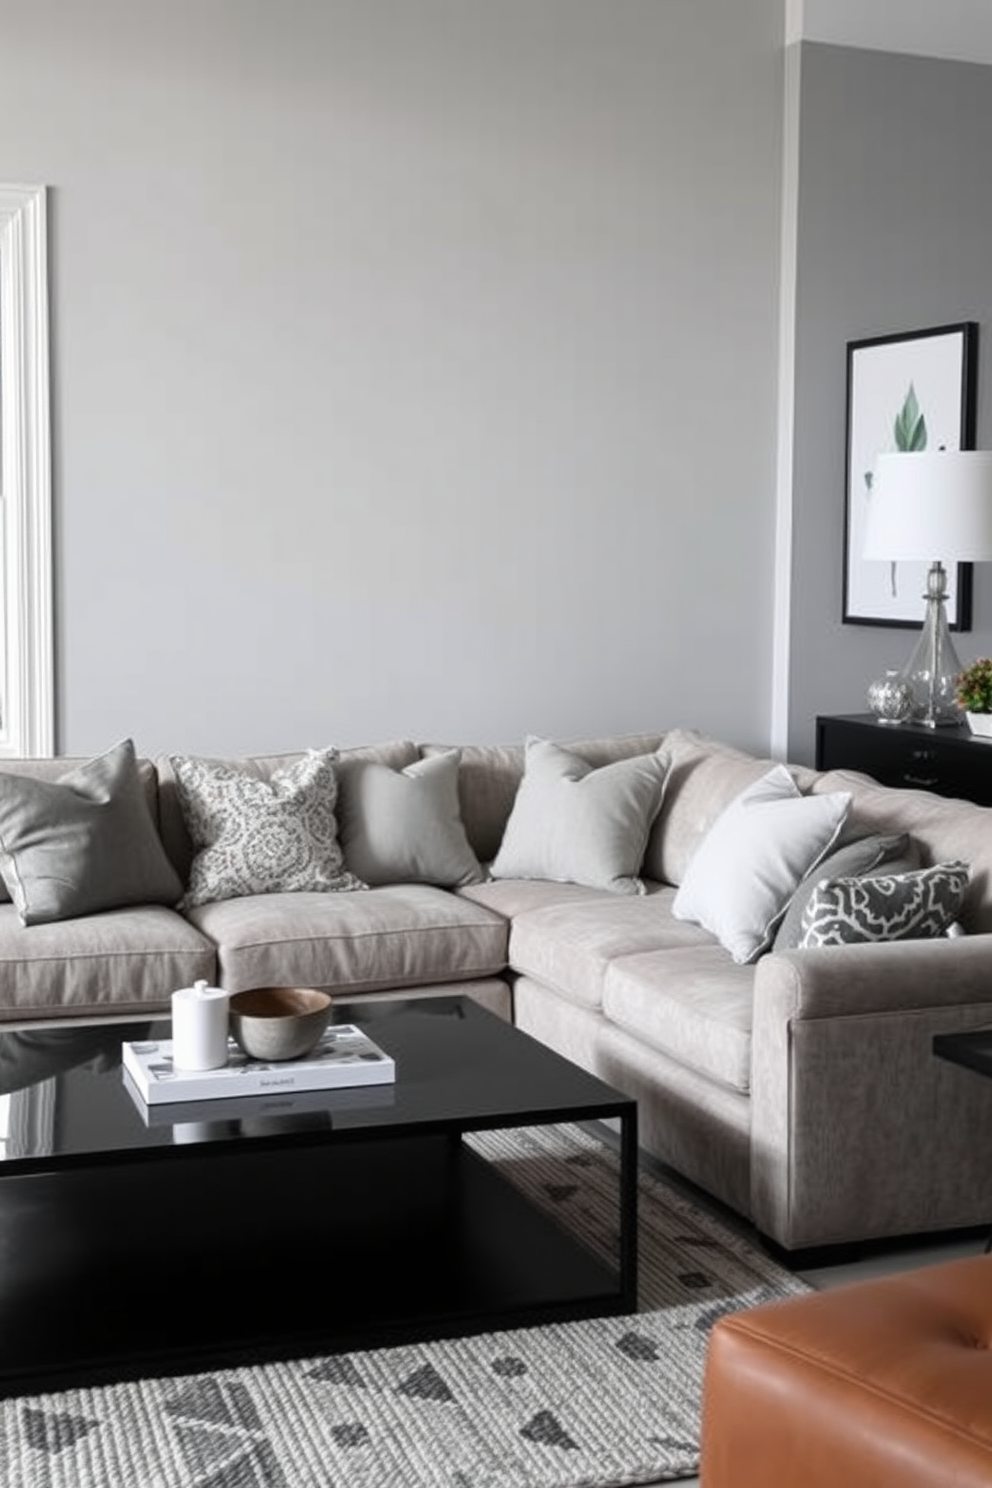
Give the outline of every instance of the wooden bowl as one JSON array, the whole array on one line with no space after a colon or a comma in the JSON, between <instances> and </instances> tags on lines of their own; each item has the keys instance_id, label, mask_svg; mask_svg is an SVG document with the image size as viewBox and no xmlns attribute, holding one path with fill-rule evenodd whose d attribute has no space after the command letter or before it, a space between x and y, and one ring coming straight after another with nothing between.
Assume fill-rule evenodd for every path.
<instances>
[{"instance_id":1,"label":"wooden bowl","mask_svg":"<svg viewBox=\"0 0 992 1488\"><path fill-rule=\"evenodd\" d=\"M289 987L268 987L248 990L233 994L229 1000L229 1027L235 1041L250 1058L267 1062L276 1062L299 1058L310 1052L319 1040L330 1019L332 1002L331 994L316 989Z\"/></svg>"}]
</instances>

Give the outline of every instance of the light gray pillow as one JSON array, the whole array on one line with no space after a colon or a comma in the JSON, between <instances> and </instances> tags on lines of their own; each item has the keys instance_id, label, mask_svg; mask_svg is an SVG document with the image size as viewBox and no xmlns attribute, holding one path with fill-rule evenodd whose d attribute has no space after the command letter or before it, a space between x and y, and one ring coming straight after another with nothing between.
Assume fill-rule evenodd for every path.
<instances>
[{"instance_id":1,"label":"light gray pillow","mask_svg":"<svg viewBox=\"0 0 992 1488\"><path fill-rule=\"evenodd\" d=\"M719 814L693 855L671 906L676 919L698 923L711 932L739 965L753 962L769 945L780 918L803 876L825 856L840 833L852 799L848 791L802 796L786 766L778 764L744 790Z\"/></svg>"},{"instance_id":2,"label":"light gray pillow","mask_svg":"<svg viewBox=\"0 0 992 1488\"><path fill-rule=\"evenodd\" d=\"M883 874L852 878L834 878L818 882L804 912L801 948L940 937L946 934L958 916L970 876L969 866L957 860L902 874Z\"/></svg>"},{"instance_id":3,"label":"light gray pillow","mask_svg":"<svg viewBox=\"0 0 992 1488\"><path fill-rule=\"evenodd\" d=\"M335 814L337 793L336 748L312 750L264 780L248 769L196 757L170 756L184 822L195 849L182 907L262 893L353 891L366 886L344 867Z\"/></svg>"},{"instance_id":4,"label":"light gray pillow","mask_svg":"<svg viewBox=\"0 0 992 1488\"><path fill-rule=\"evenodd\" d=\"M524 774L517 791L498 852L489 870L493 879L532 879L575 883L629 895L645 892L639 873L650 831L661 805L668 763L664 750L624 759L596 768L554 742L533 736L526 740Z\"/></svg>"},{"instance_id":5,"label":"light gray pillow","mask_svg":"<svg viewBox=\"0 0 992 1488\"><path fill-rule=\"evenodd\" d=\"M804 878L793 895L776 932L772 947L774 951L798 947L802 936L802 915L817 884L824 878L858 877L874 871L883 863L900 861L900 868L893 867L887 871L895 872L919 866L918 852L911 848L908 833L882 834L873 833L842 842L816 865Z\"/></svg>"},{"instance_id":6,"label":"light gray pillow","mask_svg":"<svg viewBox=\"0 0 992 1488\"><path fill-rule=\"evenodd\" d=\"M370 886L397 883L423 883L450 888L482 881L483 870L468 842L460 812L457 749L419 760L401 770L368 759L339 764L338 825L345 863L356 876Z\"/></svg>"},{"instance_id":7,"label":"light gray pillow","mask_svg":"<svg viewBox=\"0 0 992 1488\"><path fill-rule=\"evenodd\" d=\"M52 782L8 773L0 774L0 871L23 925L35 925L138 904L177 904L183 886L158 836L139 775L133 742L129 738Z\"/></svg>"}]
</instances>

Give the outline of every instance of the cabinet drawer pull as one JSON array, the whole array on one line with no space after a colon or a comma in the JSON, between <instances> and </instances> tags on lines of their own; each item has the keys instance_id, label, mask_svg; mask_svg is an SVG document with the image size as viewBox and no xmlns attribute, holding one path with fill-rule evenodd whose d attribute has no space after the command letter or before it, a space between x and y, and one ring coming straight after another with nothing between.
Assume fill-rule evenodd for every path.
<instances>
[{"instance_id":1,"label":"cabinet drawer pull","mask_svg":"<svg viewBox=\"0 0 992 1488\"><path fill-rule=\"evenodd\" d=\"M902 778L905 784L910 786L928 789L933 787L939 783L939 777L935 776L923 777L905 773Z\"/></svg>"}]
</instances>

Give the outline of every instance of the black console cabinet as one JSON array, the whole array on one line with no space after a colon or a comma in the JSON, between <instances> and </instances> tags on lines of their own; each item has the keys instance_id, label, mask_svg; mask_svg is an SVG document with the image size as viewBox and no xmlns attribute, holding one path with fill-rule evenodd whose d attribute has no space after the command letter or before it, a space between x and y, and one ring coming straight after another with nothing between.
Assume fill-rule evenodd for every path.
<instances>
[{"instance_id":1,"label":"black console cabinet","mask_svg":"<svg viewBox=\"0 0 992 1488\"><path fill-rule=\"evenodd\" d=\"M982 805L992 805L992 742L973 737L966 725L931 728L911 723L881 724L870 714L817 717L816 724L816 768L823 770L847 768L868 774L887 786L930 790L941 795L966 799Z\"/></svg>"}]
</instances>

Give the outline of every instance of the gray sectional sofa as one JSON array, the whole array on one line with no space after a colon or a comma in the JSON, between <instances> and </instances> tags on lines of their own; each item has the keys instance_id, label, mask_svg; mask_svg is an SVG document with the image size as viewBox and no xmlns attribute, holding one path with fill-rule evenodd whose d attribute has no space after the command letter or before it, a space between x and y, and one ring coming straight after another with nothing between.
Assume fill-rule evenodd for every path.
<instances>
[{"instance_id":1,"label":"gray sectional sofa","mask_svg":"<svg viewBox=\"0 0 992 1488\"><path fill-rule=\"evenodd\" d=\"M547 740L509 746L393 743L339 752L334 806L344 873L362 865L366 887L343 892L265 891L190 902L191 869L198 855L180 756L136 762L150 819L184 896L174 903L129 903L26 925L17 903L0 903L0 1019L7 1023L166 1011L172 991L202 978L233 991L271 983L322 986L360 1005L393 996L470 995L536 1038L638 1099L641 1146L735 1210L785 1250L982 1224L992 1216L992 1083L933 1057L932 1035L992 1023L992 810L919 792L889 790L860 775L778 766L682 727L651 734L570 742L565 753L582 764L577 777ZM804 942L798 906L822 899L821 871L835 860L878 875L963 863L967 887L950 933L842 944ZM813 821L812 868L783 909L746 903L759 928L755 944L740 945L721 916L764 892L764 873L742 873L718 834L744 795L772 815L746 818L745 829L795 813ZM302 755L213 762L267 789ZM0 771L21 781L60 782L84 760L2 761ZM432 825L391 795L395 783L444 818L439 846ZM723 904L706 907L707 877L722 881ZM559 833L553 805L583 810ZM361 814L376 805L380 835L372 841ZM0 843L6 829L0 773ZM542 778L544 799L524 796ZM777 830L758 829L762 850Z\"/></svg>"}]
</instances>

